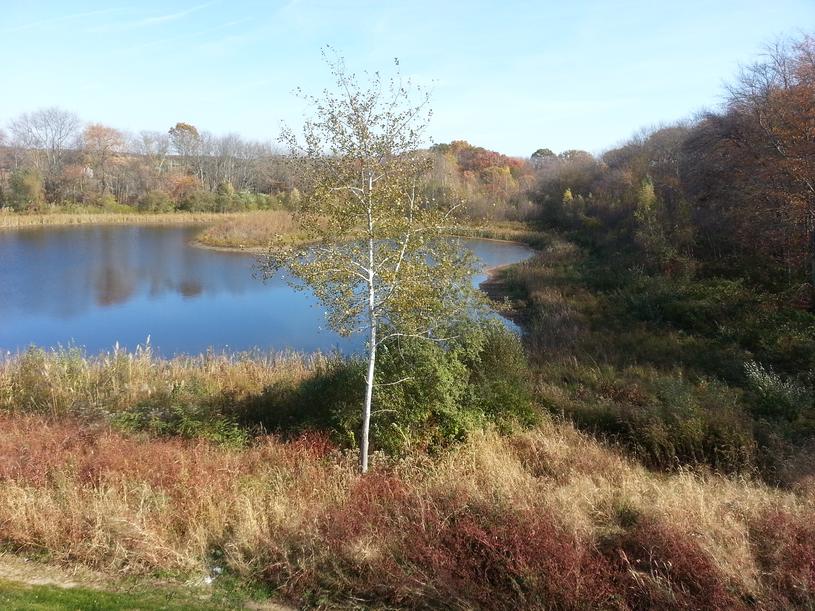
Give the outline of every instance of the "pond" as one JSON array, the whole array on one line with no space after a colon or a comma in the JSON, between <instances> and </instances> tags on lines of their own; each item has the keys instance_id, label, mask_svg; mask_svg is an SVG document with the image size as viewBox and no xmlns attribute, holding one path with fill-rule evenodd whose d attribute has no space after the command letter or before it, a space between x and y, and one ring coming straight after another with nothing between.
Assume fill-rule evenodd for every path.
<instances>
[{"instance_id":1,"label":"pond","mask_svg":"<svg viewBox=\"0 0 815 611\"><path fill-rule=\"evenodd\" d=\"M188 243L200 229L193 227L87 226L76 228L30 229L0 233L0 350L14 353L33 345L48 347L79 345L91 353L110 349L116 344L132 349L149 339L154 349L164 356L201 353L209 349L240 351L248 350L353 351L362 346L362 339L341 337L326 328L324 315L312 294L293 290L278 276L265 283L253 277L254 255L200 249ZM462 238L462 246L472 249L486 267L517 262L529 257L533 252L521 244Z\"/></svg>"}]
</instances>

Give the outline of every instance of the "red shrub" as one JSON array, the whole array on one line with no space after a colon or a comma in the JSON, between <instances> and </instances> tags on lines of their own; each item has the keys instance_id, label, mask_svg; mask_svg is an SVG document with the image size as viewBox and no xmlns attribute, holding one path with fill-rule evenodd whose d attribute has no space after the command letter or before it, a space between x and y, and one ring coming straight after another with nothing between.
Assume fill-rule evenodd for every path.
<instances>
[{"instance_id":1,"label":"red shrub","mask_svg":"<svg viewBox=\"0 0 815 611\"><path fill-rule=\"evenodd\" d=\"M765 516L754 525L751 533L754 543L756 557L761 568L764 582L770 592L770 595L780 607L790 607L815 608L815 515L811 514L801 517L778 511Z\"/></svg>"},{"instance_id":2,"label":"red shrub","mask_svg":"<svg viewBox=\"0 0 815 611\"><path fill-rule=\"evenodd\" d=\"M614 599L611 565L604 557L563 530L547 511L480 508L463 495L450 491L423 494L392 475L374 474L358 480L346 504L323 518L322 529L333 558L344 558L347 564L339 568L334 562L326 571L343 571L345 584L355 599L413 607L418 606L507 609L532 608L579 608L609 606ZM379 543L386 549L368 562L347 553L354 541L366 539Z\"/></svg>"},{"instance_id":3,"label":"red shrub","mask_svg":"<svg viewBox=\"0 0 815 611\"><path fill-rule=\"evenodd\" d=\"M321 530L326 540L334 546L344 546L350 541L368 535L383 535L394 532L395 528L404 526L402 522L413 517L415 500L404 482L396 476L383 473L371 473L363 477L359 477L350 489L348 501L342 505L331 510L321 518Z\"/></svg>"},{"instance_id":4,"label":"red shrub","mask_svg":"<svg viewBox=\"0 0 815 611\"><path fill-rule=\"evenodd\" d=\"M287 447L290 452L304 452L308 457L319 458L324 458L337 451L338 447L331 439L327 432L313 431L308 431L301 434L294 439L288 442Z\"/></svg>"},{"instance_id":5,"label":"red shrub","mask_svg":"<svg viewBox=\"0 0 815 611\"><path fill-rule=\"evenodd\" d=\"M616 564L618 589L631 609L661 609L670 608L719 610L747 608L744 600L732 591L727 579L716 566L712 558L686 535L666 525L651 521L643 521L620 537L606 542L603 546L606 557Z\"/></svg>"},{"instance_id":6,"label":"red shrub","mask_svg":"<svg viewBox=\"0 0 815 611\"><path fill-rule=\"evenodd\" d=\"M437 534L430 532L425 540L426 549L414 548L418 560L427 562L437 577L439 588L454 598L466 600L468 604L484 608L534 608L545 609L556 608L567 609L609 607L614 599L611 568L608 562L592 548L565 531L547 511L523 510L519 511L508 509L495 516L471 507L445 521Z\"/></svg>"}]
</instances>

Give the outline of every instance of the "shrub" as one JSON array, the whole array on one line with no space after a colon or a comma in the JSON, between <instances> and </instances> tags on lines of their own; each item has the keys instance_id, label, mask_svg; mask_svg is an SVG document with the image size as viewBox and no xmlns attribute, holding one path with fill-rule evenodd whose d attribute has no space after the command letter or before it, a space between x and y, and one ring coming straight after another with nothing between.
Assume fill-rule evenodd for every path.
<instances>
[{"instance_id":1,"label":"shrub","mask_svg":"<svg viewBox=\"0 0 815 611\"><path fill-rule=\"evenodd\" d=\"M200 189L195 189L184 195L179 204L179 208L186 211L195 212L212 212L218 210L218 199L217 195L211 192Z\"/></svg>"},{"instance_id":2,"label":"shrub","mask_svg":"<svg viewBox=\"0 0 815 611\"><path fill-rule=\"evenodd\" d=\"M612 537L601 543L601 547L609 561L613 563L617 571L618 591L623 592L628 608L639 609L702 609L719 610L748 608L740 594L731 590L727 580L716 565L715 561L691 539L677 530L655 521L646 519L621 535Z\"/></svg>"},{"instance_id":3,"label":"shrub","mask_svg":"<svg viewBox=\"0 0 815 611\"><path fill-rule=\"evenodd\" d=\"M484 413L472 410L465 400L467 388L468 370L455 351L432 341L408 338L399 338L382 346L379 358L373 410L376 416L373 421L372 435L377 447L392 452L411 444L434 447L450 441L463 439L469 431L486 421Z\"/></svg>"},{"instance_id":4,"label":"shrub","mask_svg":"<svg viewBox=\"0 0 815 611\"><path fill-rule=\"evenodd\" d=\"M175 206L171 198L166 192L159 190L151 190L144 194L137 204L140 211L154 213L158 213L169 212L173 210Z\"/></svg>"},{"instance_id":5,"label":"shrub","mask_svg":"<svg viewBox=\"0 0 815 611\"><path fill-rule=\"evenodd\" d=\"M412 338L399 338L383 345L377 372L379 387L375 390L374 411L378 416L372 428L372 435L378 448L391 452L403 450L414 444L432 449L466 438L469 433L490 423L506 429L517 423L528 425L536 420L529 383L528 366L518 338L497 321L485 321L480 323L466 324L450 331L456 338L445 343Z\"/></svg>"},{"instance_id":6,"label":"shrub","mask_svg":"<svg viewBox=\"0 0 815 611\"><path fill-rule=\"evenodd\" d=\"M655 468L673 469L683 464L705 464L724 472L749 470L755 467L757 450L750 419L742 410L739 391L714 380L691 381L678 374L663 373L644 367L619 369L612 367L561 365L545 369L545 379L555 381L566 391L543 396L552 412L569 417L580 427L622 445L648 465Z\"/></svg>"},{"instance_id":7,"label":"shrub","mask_svg":"<svg viewBox=\"0 0 815 611\"><path fill-rule=\"evenodd\" d=\"M483 325L465 326L455 332L456 340L440 342L417 338L395 338L381 345L377 363L377 383L373 400L371 438L373 447L391 453L402 452L411 447L435 449L465 438L472 431L492 422L507 430L513 423L530 424L537 419L531 396L526 362L518 338L497 322ZM311 429L330 431L337 443L355 446L360 425L364 386L365 364L358 359L334 358L304 381L295 384L285 383L276 384L241 408L242 419L246 424L291 434Z\"/></svg>"},{"instance_id":8,"label":"shrub","mask_svg":"<svg viewBox=\"0 0 815 611\"><path fill-rule=\"evenodd\" d=\"M282 433L291 436L310 430L327 431L336 442L348 446L355 446L359 425L359 413L363 398L364 364L357 359L335 356L326 360L302 381L282 380L267 387L260 395L248 398L243 404L236 407L238 418L246 426Z\"/></svg>"},{"instance_id":9,"label":"shrub","mask_svg":"<svg viewBox=\"0 0 815 611\"><path fill-rule=\"evenodd\" d=\"M111 420L114 425L126 431L144 432L154 436L163 437L202 438L222 445L240 447L248 441L248 434L236 421L233 415L225 413L218 395L203 381L194 377L181 381L173 381L167 390L158 390L146 398L127 408L112 415Z\"/></svg>"},{"instance_id":10,"label":"shrub","mask_svg":"<svg viewBox=\"0 0 815 611\"><path fill-rule=\"evenodd\" d=\"M126 431L143 432L160 437L181 437L190 439L197 438L206 439L215 443L231 447L241 447L248 442L248 433L233 420L212 407L201 404L191 404L187 402L162 400L142 403L129 410L116 414L113 418L113 424Z\"/></svg>"},{"instance_id":11,"label":"shrub","mask_svg":"<svg viewBox=\"0 0 815 611\"><path fill-rule=\"evenodd\" d=\"M765 584L776 599L774 603L779 608L815 608L815 516L810 513L799 516L780 511L775 511L762 516L753 526L751 530L752 537L755 541L755 551Z\"/></svg>"},{"instance_id":12,"label":"shrub","mask_svg":"<svg viewBox=\"0 0 815 611\"><path fill-rule=\"evenodd\" d=\"M469 371L466 401L473 409L484 413L497 424L502 427L515 423L530 425L537 421L537 412L533 406L533 396L529 371L529 365L520 339L516 334L509 332L501 323L483 325L480 330L482 334L480 349L473 352L462 351L461 357Z\"/></svg>"},{"instance_id":13,"label":"shrub","mask_svg":"<svg viewBox=\"0 0 815 611\"><path fill-rule=\"evenodd\" d=\"M5 204L18 211L24 210L29 211L41 209L45 204L45 194L42 177L38 170L30 168L23 168L14 171L9 178L8 188L4 194Z\"/></svg>"},{"instance_id":14,"label":"shrub","mask_svg":"<svg viewBox=\"0 0 815 611\"><path fill-rule=\"evenodd\" d=\"M338 590L349 599L405 608L575 609L608 607L614 600L611 564L584 541L579 540L562 526L556 514L545 507L512 508L478 501L457 490L420 491L395 475L374 473L354 483L346 502L321 517L320 527L332 559L317 571L325 581L325 594L336 600ZM337 582L345 584L342 589L330 586Z\"/></svg>"},{"instance_id":15,"label":"shrub","mask_svg":"<svg viewBox=\"0 0 815 611\"><path fill-rule=\"evenodd\" d=\"M748 383L756 397L754 410L757 415L773 419L782 418L791 421L796 420L804 410L812 409L814 400L811 390L792 380L784 380L770 368L766 368L756 361L748 361L744 367Z\"/></svg>"}]
</instances>

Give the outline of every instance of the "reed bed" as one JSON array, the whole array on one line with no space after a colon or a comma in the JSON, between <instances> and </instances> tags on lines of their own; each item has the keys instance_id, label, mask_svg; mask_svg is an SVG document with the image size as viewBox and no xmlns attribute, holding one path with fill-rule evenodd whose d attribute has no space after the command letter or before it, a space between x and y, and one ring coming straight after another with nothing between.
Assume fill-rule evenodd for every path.
<instances>
[{"instance_id":1,"label":"reed bed","mask_svg":"<svg viewBox=\"0 0 815 611\"><path fill-rule=\"evenodd\" d=\"M277 210L273 211L252 212L220 220L203 231L197 236L197 243L207 246L219 248L251 249L265 247L269 245L272 240L282 236L296 241L300 233L296 222L290 212Z\"/></svg>"},{"instance_id":2,"label":"reed bed","mask_svg":"<svg viewBox=\"0 0 815 611\"><path fill-rule=\"evenodd\" d=\"M19 413L38 413L54 418L64 417L114 414L149 400L176 397L182 392L193 399L212 401L236 402L243 398L257 395L265 388L281 382L295 383L314 373L331 358L321 354L274 353L256 352L236 354L214 353L168 359L156 358L149 344L132 351L117 349L88 357L80 348L48 350L33 348L21 353L0 355L0 410Z\"/></svg>"},{"instance_id":3,"label":"reed bed","mask_svg":"<svg viewBox=\"0 0 815 611\"><path fill-rule=\"evenodd\" d=\"M85 212L79 213L67 213L59 212L40 214L22 214L5 211L0 211L0 230L45 227L88 225L182 225L215 223L227 219L236 219L252 213L191 213L181 212L152 214L144 213Z\"/></svg>"}]
</instances>

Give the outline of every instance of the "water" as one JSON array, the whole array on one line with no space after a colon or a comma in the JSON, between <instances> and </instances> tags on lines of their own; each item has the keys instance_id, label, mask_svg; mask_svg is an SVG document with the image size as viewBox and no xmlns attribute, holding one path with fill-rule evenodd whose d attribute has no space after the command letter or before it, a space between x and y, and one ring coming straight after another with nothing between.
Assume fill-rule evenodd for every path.
<instances>
[{"instance_id":1,"label":"water","mask_svg":"<svg viewBox=\"0 0 815 611\"><path fill-rule=\"evenodd\" d=\"M265 283L253 277L254 255L203 250L188 244L199 229L186 227L89 226L80 228L38 229L0 233L0 350L15 352L33 345L48 347L73 344L85 347L91 353L110 349L116 344L133 349L150 337L151 345L163 355L194 354L209 350L331 350L354 351L362 345L360 338L342 338L326 328L323 312L311 293L294 291L279 276ZM488 266L517 262L531 256L529 248L513 243L469 239L461 241Z\"/></svg>"}]
</instances>

